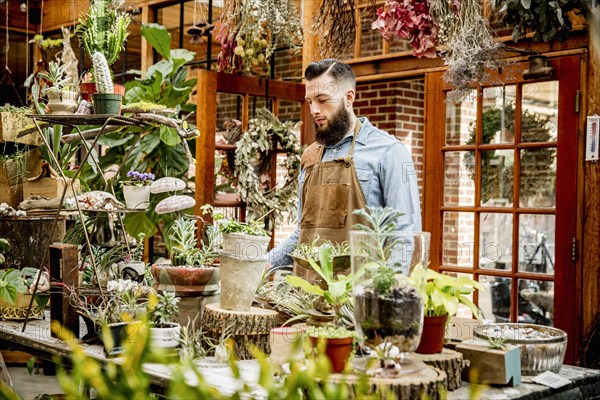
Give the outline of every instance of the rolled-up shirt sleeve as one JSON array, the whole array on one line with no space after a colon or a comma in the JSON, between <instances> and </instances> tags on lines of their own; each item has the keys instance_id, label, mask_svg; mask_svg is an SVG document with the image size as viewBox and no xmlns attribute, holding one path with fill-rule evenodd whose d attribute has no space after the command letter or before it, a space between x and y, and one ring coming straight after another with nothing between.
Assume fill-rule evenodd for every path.
<instances>
[{"instance_id":1,"label":"rolled-up shirt sleeve","mask_svg":"<svg viewBox=\"0 0 600 400\"><path fill-rule=\"evenodd\" d=\"M417 181L417 173L410 154L403 143L396 143L387 150L379 165L379 171L381 190L384 205L401 211L403 214L400 219L398 229L406 231L421 231L422 227L421 222L421 217L420 202Z\"/></svg>"}]
</instances>

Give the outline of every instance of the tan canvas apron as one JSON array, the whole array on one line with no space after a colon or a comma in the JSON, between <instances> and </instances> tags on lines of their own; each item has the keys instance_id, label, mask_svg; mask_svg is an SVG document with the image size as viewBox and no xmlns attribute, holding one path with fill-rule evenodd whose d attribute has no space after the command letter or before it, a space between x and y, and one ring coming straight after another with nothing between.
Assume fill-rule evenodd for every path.
<instances>
[{"instance_id":1,"label":"tan canvas apron","mask_svg":"<svg viewBox=\"0 0 600 400\"><path fill-rule=\"evenodd\" d=\"M353 155L356 138L361 127L361 122L357 119L350 152L347 156L329 161L321 162L325 146L321 146L317 161L311 166L306 167L302 195L302 213L300 230L299 243L312 243L315 238L319 237L318 244L328 240L338 244L349 239L349 233L355 223L359 222L359 217L353 214L354 209L366 208L366 200L355 170L353 159Z\"/></svg>"}]
</instances>

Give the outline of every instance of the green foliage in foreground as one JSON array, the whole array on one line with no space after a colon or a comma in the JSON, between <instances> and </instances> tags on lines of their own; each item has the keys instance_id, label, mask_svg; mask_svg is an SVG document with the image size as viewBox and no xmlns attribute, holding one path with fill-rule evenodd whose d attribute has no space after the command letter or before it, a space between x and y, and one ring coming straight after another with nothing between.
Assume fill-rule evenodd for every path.
<instances>
[{"instance_id":1,"label":"green foliage in foreground","mask_svg":"<svg viewBox=\"0 0 600 400\"><path fill-rule=\"evenodd\" d=\"M280 399L394 399L393 393L372 393L366 377L362 377L354 386L330 382L331 365L321 346L317 357L308 359L305 364L291 363L291 373L282 377L279 371L274 371L267 357L255 348L253 352L260 365L258 382L262 390L254 385L245 384L233 389L232 395L224 395L206 383L202 376L192 362L184 362L172 366L171 380L166 392L168 399L230 399L251 398ZM77 340L58 325L53 324L53 330L72 347L72 369L59 368L57 375L60 384L68 399L89 399L89 394L84 388L93 387L96 391L97 399L126 400L149 398L151 391L151 377L144 372L142 367L144 363L157 362L164 362L167 356L150 347L148 324L132 324L134 340L126 340L125 345L125 352L118 362L109 362L103 366L101 362L87 355ZM230 357L229 362L234 378L241 382L240 371L237 366L232 343L228 343ZM0 396L4 395L11 399L19 399L0 384ZM198 384L193 386L188 383L196 379Z\"/></svg>"}]
</instances>

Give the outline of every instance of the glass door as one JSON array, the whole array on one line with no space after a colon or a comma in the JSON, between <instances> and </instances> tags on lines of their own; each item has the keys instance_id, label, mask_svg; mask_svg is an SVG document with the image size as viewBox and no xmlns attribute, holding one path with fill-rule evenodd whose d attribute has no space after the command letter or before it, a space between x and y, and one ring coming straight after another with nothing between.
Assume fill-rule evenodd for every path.
<instances>
[{"instance_id":1,"label":"glass door","mask_svg":"<svg viewBox=\"0 0 600 400\"><path fill-rule=\"evenodd\" d=\"M503 84L483 86L475 89L469 99L460 103L435 101L435 90L429 91L428 97L445 113L445 122L433 127L435 139L428 132L425 147L431 146L426 159L426 176L440 176L444 179L426 179L425 204L425 228L432 231L432 241L437 241L437 250L432 257L432 267L447 273L469 275L482 283L485 289L475 295L475 300L484 313L485 318L497 322L518 322L557 326L569 333L570 354L567 359L572 362L579 333L577 324L576 271L572 248L576 235L576 195L578 115L575 107L579 86L579 56L551 60L555 71L552 78L541 81L525 81L521 78L503 77ZM444 87L437 85L437 98L445 98Z\"/></svg>"}]
</instances>

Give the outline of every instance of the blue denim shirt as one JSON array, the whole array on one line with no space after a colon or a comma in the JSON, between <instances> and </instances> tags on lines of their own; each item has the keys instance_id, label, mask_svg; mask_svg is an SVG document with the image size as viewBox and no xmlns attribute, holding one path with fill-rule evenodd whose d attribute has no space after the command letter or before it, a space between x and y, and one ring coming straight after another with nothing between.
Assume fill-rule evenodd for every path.
<instances>
[{"instance_id":1,"label":"blue denim shirt","mask_svg":"<svg viewBox=\"0 0 600 400\"><path fill-rule=\"evenodd\" d=\"M358 178L366 199L368 207L391 207L404 213L400 220L398 229L406 231L421 231L421 214L416 171L410 154L404 144L388 133L373 126L366 117L360 117L362 127L357 136L353 158ZM305 172L303 169L299 175L298 206L298 226L292 235L283 243L274 249L267 255L273 267L292 264L292 260L289 256L299 238L302 207L302 191ZM322 161L327 161L347 155L351 149L352 136L347 136L335 145L326 147Z\"/></svg>"}]
</instances>

